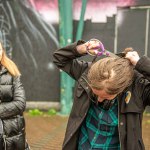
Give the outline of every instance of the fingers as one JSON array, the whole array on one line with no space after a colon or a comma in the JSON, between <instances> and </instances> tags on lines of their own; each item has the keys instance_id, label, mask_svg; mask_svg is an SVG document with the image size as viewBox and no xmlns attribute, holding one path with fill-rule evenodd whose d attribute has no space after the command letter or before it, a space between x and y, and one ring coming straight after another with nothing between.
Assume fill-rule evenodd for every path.
<instances>
[{"instance_id":1,"label":"fingers","mask_svg":"<svg viewBox=\"0 0 150 150\"><path fill-rule=\"evenodd\" d=\"M98 40L91 40L87 42L87 48L90 49L94 49L100 46L100 41Z\"/></svg>"},{"instance_id":2,"label":"fingers","mask_svg":"<svg viewBox=\"0 0 150 150\"><path fill-rule=\"evenodd\" d=\"M131 57L135 57L139 55L138 54L136 51L130 51L132 52L127 52L127 53L125 57L127 58Z\"/></svg>"},{"instance_id":3,"label":"fingers","mask_svg":"<svg viewBox=\"0 0 150 150\"><path fill-rule=\"evenodd\" d=\"M125 58L129 59L132 64L135 65L136 65L140 58L137 52L135 51L130 51L132 52L127 52L126 56L125 57Z\"/></svg>"}]
</instances>

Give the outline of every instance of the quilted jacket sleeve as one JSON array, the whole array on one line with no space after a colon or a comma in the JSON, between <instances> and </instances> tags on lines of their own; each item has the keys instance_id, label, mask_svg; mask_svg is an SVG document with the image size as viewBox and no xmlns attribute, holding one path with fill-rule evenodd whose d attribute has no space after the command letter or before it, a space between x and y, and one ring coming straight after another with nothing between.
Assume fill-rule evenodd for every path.
<instances>
[{"instance_id":1,"label":"quilted jacket sleeve","mask_svg":"<svg viewBox=\"0 0 150 150\"><path fill-rule=\"evenodd\" d=\"M25 99L25 94L24 89L20 80L20 77L13 77L13 90L12 88L13 96L13 100L10 102L4 102L0 104L0 116L1 120L3 118L8 118L12 116L19 115L17 114L22 114L25 109L26 104Z\"/></svg>"}]
</instances>

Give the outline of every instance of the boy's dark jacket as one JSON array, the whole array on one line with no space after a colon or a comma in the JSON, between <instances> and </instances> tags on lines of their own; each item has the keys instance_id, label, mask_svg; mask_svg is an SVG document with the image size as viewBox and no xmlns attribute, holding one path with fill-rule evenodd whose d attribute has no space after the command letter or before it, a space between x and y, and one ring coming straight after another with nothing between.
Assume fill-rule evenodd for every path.
<instances>
[{"instance_id":1,"label":"boy's dark jacket","mask_svg":"<svg viewBox=\"0 0 150 150\"><path fill-rule=\"evenodd\" d=\"M150 59L144 56L143 55L138 62L135 67L135 75L134 80L131 86L119 95L118 96L119 108L118 113L119 121L118 125L119 135L121 150L145 150L142 138L142 122L143 112L146 106L150 104L150 81L149 83L150 75ZM86 82L88 69L91 63L83 61L80 61L76 58L83 56L76 51L76 46L85 42L83 41L78 41L78 42L57 50L55 51L53 56L54 58L54 62L57 66L59 68L68 73L71 77L77 81L74 94L74 100L72 110L69 118L62 150L77 150L79 130L85 118L90 105L90 101L88 97L88 94L90 91ZM131 98L128 104L125 102L125 98L124 96L127 91L131 91Z\"/></svg>"}]
</instances>

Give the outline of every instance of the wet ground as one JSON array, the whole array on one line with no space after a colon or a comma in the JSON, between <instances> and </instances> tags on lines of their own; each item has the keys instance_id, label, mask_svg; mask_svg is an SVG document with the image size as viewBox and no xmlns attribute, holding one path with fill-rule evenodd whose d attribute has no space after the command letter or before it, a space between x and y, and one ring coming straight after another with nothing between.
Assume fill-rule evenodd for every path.
<instances>
[{"instance_id":1,"label":"wet ground","mask_svg":"<svg viewBox=\"0 0 150 150\"><path fill-rule=\"evenodd\" d=\"M44 115L40 116L30 116L30 115L25 113L26 125L26 129L28 142L31 148L31 150L61 150L62 142L63 142L64 134L68 117L60 116L57 115L53 116ZM146 149L146 150L150 150L150 115L146 115L144 116L143 125L143 136Z\"/></svg>"}]
</instances>

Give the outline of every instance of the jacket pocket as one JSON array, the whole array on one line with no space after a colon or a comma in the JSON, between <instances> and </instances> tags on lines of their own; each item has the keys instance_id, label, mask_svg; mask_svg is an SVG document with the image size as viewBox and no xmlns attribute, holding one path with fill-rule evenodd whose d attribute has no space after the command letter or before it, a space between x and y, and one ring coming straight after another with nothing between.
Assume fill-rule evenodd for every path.
<instances>
[{"instance_id":1,"label":"jacket pocket","mask_svg":"<svg viewBox=\"0 0 150 150\"><path fill-rule=\"evenodd\" d=\"M25 150L25 141L26 143L25 138L25 134L18 134L20 135L9 137L4 137L4 141L5 149L8 150L6 149L11 150Z\"/></svg>"},{"instance_id":2,"label":"jacket pocket","mask_svg":"<svg viewBox=\"0 0 150 150\"><path fill-rule=\"evenodd\" d=\"M145 150L144 145L142 138L140 138L137 134L137 130L136 132L135 128L133 128L134 136L135 142L136 140L137 145L136 149L139 150ZM136 147L136 144L135 145Z\"/></svg>"},{"instance_id":3,"label":"jacket pocket","mask_svg":"<svg viewBox=\"0 0 150 150\"><path fill-rule=\"evenodd\" d=\"M12 118L6 119L3 120L4 134L8 137L14 136L18 134L19 130L18 132L18 121L16 117Z\"/></svg>"},{"instance_id":4,"label":"jacket pocket","mask_svg":"<svg viewBox=\"0 0 150 150\"><path fill-rule=\"evenodd\" d=\"M25 123L24 118L23 116L18 115L16 116L15 116L12 118L5 119L3 120L4 134L8 137L14 136L20 134L18 133L24 132Z\"/></svg>"},{"instance_id":5,"label":"jacket pocket","mask_svg":"<svg viewBox=\"0 0 150 150\"><path fill-rule=\"evenodd\" d=\"M17 115L18 124L18 128L19 132L20 132L24 133L25 129L25 123L24 116Z\"/></svg>"}]
</instances>

